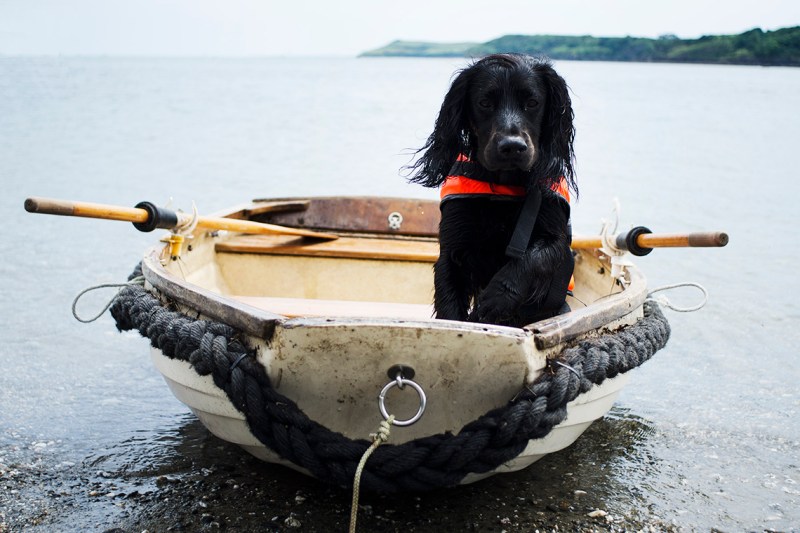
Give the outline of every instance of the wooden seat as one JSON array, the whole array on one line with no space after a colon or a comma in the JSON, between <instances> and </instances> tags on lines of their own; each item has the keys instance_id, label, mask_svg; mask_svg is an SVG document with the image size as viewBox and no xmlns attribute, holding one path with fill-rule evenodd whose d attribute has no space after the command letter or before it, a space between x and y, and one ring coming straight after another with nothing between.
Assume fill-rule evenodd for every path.
<instances>
[{"instance_id":1,"label":"wooden seat","mask_svg":"<svg viewBox=\"0 0 800 533\"><path fill-rule=\"evenodd\" d=\"M418 320L426 320L431 319L433 312L433 305L383 302L355 301L291 298L271 297L231 296L236 300L242 303L277 314L289 317L318 317L322 316L345 317L379 317Z\"/></svg>"},{"instance_id":2,"label":"wooden seat","mask_svg":"<svg viewBox=\"0 0 800 533\"><path fill-rule=\"evenodd\" d=\"M320 257L336 257L362 259L391 260L425 262L434 263L438 257L438 242L434 239L367 238L352 236L343 236L331 241L318 241L282 235L238 235L216 244L216 252L261 254L294 255Z\"/></svg>"}]
</instances>

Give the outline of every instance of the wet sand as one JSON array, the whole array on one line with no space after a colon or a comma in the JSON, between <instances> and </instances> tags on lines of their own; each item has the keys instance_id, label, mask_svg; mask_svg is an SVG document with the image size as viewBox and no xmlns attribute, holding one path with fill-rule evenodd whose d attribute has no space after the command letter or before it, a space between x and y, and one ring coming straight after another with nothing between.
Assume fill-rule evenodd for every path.
<instances>
[{"instance_id":1,"label":"wet sand","mask_svg":"<svg viewBox=\"0 0 800 533\"><path fill-rule=\"evenodd\" d=\"M16 464L9 453L0 458L0 481L5 490L0 493L0 531L298 531L321 532L348 530L351 505L351 491L326 485L285 468L263 463L243 451L210 435L191 415L186 415L172 444L155 445L143 442L140 449L128 442L77 464L64 463L52 464L46 449L59 443L34 443L34 450L16 449L23 456L39 458ZM618 413L593 425L573 447L543 459L522 472L498 476L470 485L430 492L394 495L361 494L357 530L368 531L673 531L680 530L633 488L620 485L620 456L633 455L650 433L647 422Z\"/></svg>"}]
</instances>

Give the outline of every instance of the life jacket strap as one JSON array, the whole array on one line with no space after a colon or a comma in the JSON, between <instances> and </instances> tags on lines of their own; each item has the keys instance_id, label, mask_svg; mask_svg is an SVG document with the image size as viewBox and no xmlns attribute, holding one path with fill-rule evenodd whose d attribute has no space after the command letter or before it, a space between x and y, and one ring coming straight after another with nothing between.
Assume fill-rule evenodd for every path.
<instances>
[{"instance_id":1,"label":"life jacket strap","mask_svg":"<svg viewBox=\"0 0 800 533\"><path fill-rule=\"evenodd\" d=\"M538 187L534 187L528 192L510 240L505 251L505 255L510 258L519 259L523 256L528 247L538 215L542 199L542 193Z\"/></svg>"},{"instance_id":2,"label":"life jacket strap","mask_svg":"<svg viewBox=\"0 0 800 533\"><path fill-rule=\"evenodd\" d=\"M452 198L465 197L488 196L497 198L520 199L524 196L524 202L510 240L504 253L507 257L517 259L522 258L528 247L539 212L542 200L542 190L535 185L528 190L524 186L516 185L503 185L492 182L492 173L483 168L480 164L470 160L465 155L460 155L452 167L440 191L442 202ZM570 198L566 181L562 178L551 188L569 204ZM571 228L567 228L571 237Z\"/></svg>"}]
</instances>

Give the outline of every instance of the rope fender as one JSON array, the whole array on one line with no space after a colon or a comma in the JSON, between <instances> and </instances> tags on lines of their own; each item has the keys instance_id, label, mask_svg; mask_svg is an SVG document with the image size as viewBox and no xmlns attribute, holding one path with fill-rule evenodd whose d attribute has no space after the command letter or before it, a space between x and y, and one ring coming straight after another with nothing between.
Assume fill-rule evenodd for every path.
<instances>
[{"instance_id":1,"label":"rope fender","mask_svg":"<svg viewBox=\"0 0 800 533\"><path fill-rule=\"evenodd\" d=\"M447 432L396 445L387 444L376 449L362 475L361 488L375 492L421 491L457 485L466 474L488 472L519 455L530 440L545 437L553 427L565 419L567 403L593 386L639 366L665 345L670 333L669 324L656 303L648 300L644 305L644 318L635 324L602 336L584 340L564 350L537 379L504 406L490 411L462 428L457 434ZM254 351L246 347L232 327L218 322L196 319L171 309L140 285L129 285L120 290L110 310L119 331L136 329L167 357L189 362L199 375L211 375L216 386L224 391L233 405L244 415L251 432L258 440L282 457L309 471L321 481L350 488L360 458L371 444L367 439L352 440L309 419L294 402L275 391L265 370L256 360Z\"/></svg>"}]
</instances>

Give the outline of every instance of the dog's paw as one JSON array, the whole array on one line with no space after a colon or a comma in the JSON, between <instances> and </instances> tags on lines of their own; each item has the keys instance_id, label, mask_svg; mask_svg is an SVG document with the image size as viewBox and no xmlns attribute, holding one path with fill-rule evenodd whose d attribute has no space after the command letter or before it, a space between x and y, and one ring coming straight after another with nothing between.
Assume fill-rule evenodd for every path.
<instances>
[{"instance_id":1,"label":"dog's paw","mask_svg":"<svg viewBox=\"0 0 800 533\"><path fill-rule=\"evenodd\" d=\"M512 316L508 313L486 307L481 308L477 308L472 311L467 318L467 322L473 322L477 323L503 325L507 325L512 321Z\"/></svg>"},{"instance_id":2,"label":"dog's paw","mask_svg":"<svg viewBox=\"0 0 800 533\"><path fill-rule=\"evenodd\" d=\"M497 324L503 325L510 322L519 306L519 299L516 294L507 290L491 290L491 285L481 294L467 320L473 322Z\"/></svg>"}]
</instances>

